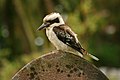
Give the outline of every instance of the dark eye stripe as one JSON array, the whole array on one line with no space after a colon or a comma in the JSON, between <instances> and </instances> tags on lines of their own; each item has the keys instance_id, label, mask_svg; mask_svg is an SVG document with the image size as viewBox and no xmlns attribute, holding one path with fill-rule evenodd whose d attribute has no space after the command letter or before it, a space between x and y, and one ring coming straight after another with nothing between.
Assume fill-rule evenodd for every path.
<instances>
[{"instance_id":1,"label":"dark eye stripe","mask_svg":"<svg viewBox=\"0 0 120 80\"><path fill-rule=\"evenodd\" d=\"M59 23L59 19L58 18L54 18L56 19L46 21L49 22L51 24L55 23Z\"/></svg>"}]
</instances>

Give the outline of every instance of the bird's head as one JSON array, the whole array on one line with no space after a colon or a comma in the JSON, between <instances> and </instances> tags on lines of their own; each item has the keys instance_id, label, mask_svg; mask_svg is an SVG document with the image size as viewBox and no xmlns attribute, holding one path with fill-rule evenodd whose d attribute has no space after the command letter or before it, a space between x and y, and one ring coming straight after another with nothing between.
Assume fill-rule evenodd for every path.
<instances>
[{"instance_id":1,"label":"bird's head","mask_svg":"<svg viewBox=\"0 0 120 80\"><path fill-rule=\"evenodd\" d=\"M52 14L48 14L48 15L44 17L43 22L43 23L37 30L45 29L52 26L58 26L62 24L64 24L64 22L61 15L58 13L50 13Z\"/></svg>"}]
</instances>

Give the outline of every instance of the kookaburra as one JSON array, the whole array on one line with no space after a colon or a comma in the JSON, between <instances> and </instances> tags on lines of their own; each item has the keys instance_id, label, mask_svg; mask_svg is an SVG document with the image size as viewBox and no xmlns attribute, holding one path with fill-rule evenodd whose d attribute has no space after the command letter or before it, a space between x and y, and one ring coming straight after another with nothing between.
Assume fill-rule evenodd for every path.
<instances>
[{"instance_id":1,"label":"kookaburra","mask_svg":"<svg viewBox=\"0 0 120 80\"><path fill-rule=\"evenodd\" d=\"M87 55L96 60L100 60L94 56L90 54L84 49L83 48L78 40L77 35L72 31L70 27L66 25L62 17L59 13L51 13L44 17L43 22L43 23L37 30L47 29L46 30L46 34L51 43L55 46L57 50L60 50L73 53L82 57L85 55Z\"/></svg>"}]
</instances>

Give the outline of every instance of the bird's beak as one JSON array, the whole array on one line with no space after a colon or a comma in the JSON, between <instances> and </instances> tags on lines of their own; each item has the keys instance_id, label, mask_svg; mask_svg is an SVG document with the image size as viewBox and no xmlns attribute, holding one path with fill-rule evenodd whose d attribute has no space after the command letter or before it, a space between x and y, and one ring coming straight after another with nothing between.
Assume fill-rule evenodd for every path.
<instances>
[{"instance_id":1,"label":"bird's beak","mask_svg":"<svg viewBox=\"0 0 120 80\"><path fill-rule=\"evenodd\" d=\"M40 30L44 29L50 25L50 23L43 23L37 30L37 31Z\"/></svg>"}]
</instances>

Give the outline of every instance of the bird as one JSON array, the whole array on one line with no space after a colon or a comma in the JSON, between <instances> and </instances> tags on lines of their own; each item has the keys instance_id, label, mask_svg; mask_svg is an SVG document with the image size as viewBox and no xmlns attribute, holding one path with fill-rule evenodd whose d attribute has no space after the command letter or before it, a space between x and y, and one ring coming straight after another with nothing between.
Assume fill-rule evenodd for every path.
<instances>
[{"instance_id":1,"label":"bird","mask_svg":"<svg viewBox=\"0 0 120 80\"><path fill-rule=\"evenodd\" d=\"M72 54L79 55L81 57L85 57L83 56L87 55L93 59L98 61L99 59L91 54L88 53L81 45L77 37L77 34L74 32L72 30L68 25L66 25L61 15L59 14L61 13L53 12L47 15L43 18L43 22L41 26L37 28L39 29L36 30L40 30L44 29L46 30L46 34L50 42L55 46L57 50L61 50L67 52L74 53Z\"/></svg>"}]
</instances>

